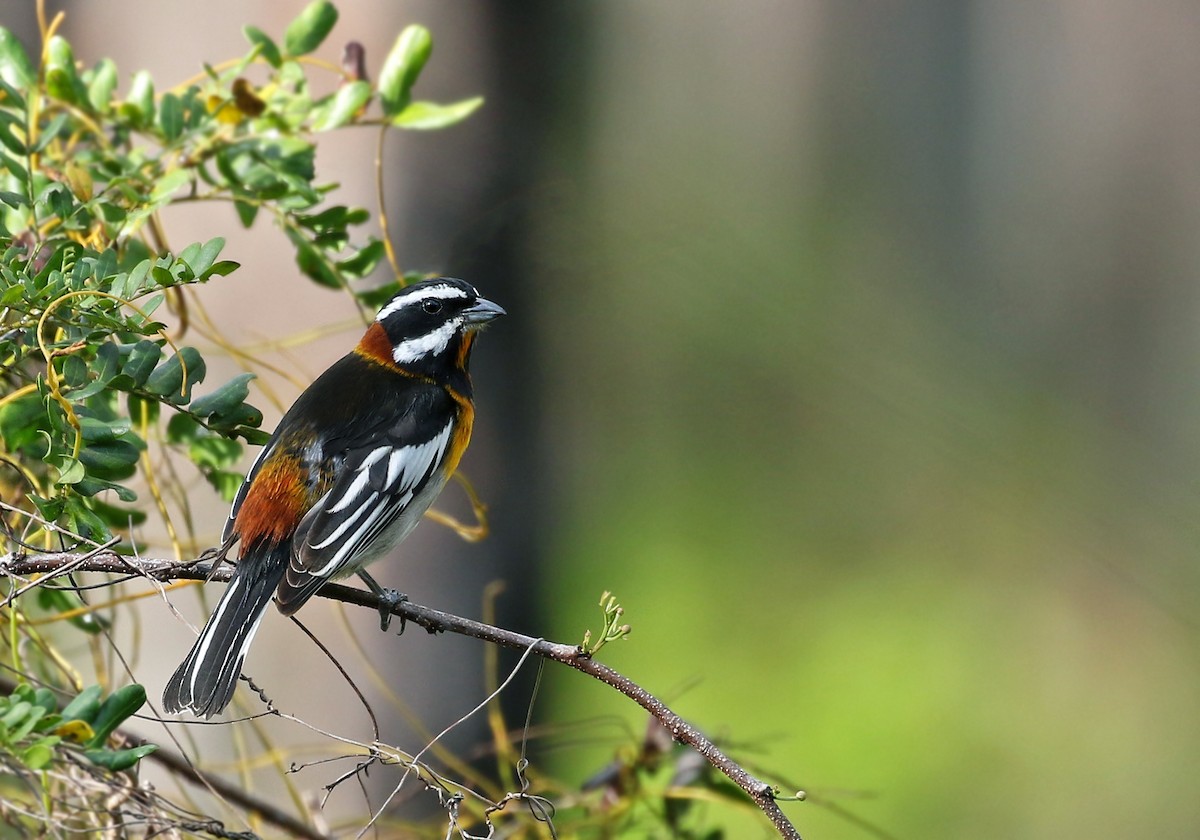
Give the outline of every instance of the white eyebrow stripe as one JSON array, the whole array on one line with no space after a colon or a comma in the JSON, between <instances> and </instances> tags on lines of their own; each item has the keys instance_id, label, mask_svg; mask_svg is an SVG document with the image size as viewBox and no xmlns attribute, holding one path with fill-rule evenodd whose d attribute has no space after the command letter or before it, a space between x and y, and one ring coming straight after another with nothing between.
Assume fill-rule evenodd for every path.
<instances>
[{"instance_id":1,"label":"white eyebrow stripe","mask_svg":"<svg viewBox=\"0 0 1200 840\"><path fill-rule=\"evenodd\" d=\"M439 284L401 295L394 299L381 309L377 316L376 321L382 321L395 312L412 304L428 299L464 299L468 298L468 293L459 287L446 284Z\"/></svg>"}]
</instances>

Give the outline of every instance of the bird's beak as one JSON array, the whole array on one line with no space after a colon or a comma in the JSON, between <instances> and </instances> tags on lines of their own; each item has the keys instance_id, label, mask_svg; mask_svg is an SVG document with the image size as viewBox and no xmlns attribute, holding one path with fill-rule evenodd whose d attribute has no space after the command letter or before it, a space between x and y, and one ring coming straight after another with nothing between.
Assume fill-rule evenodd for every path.
<instances>
[{"instance_id":1,"label":"bird's beak","mask_svg":"<svg viewBox=\"0 0 1200 840\"><path fill-rule=\"evenodd\" d=\"M472 327L482 326L500 316L507 314L505 309L493 302L485 298L478 298L474 304L463 311L467 324Z\"/></svg>"}]
</instances>

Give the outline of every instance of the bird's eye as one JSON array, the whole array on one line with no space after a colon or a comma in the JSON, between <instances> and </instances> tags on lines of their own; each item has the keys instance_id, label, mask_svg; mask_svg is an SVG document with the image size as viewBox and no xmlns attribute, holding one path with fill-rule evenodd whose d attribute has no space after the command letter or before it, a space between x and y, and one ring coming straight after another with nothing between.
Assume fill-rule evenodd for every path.
<instances>
[{"instance_id":1,"label":"bird's eye","mask_svg":"<svg viewBox=\"0 0 1200 840\"><path fill-rule=\"evenodd\" d=\"M422 302L422 308L425 313L432 315L438 314L442 311L443 305L441 301L434 299L427 299Z\"/></svg>"}]
</instances>

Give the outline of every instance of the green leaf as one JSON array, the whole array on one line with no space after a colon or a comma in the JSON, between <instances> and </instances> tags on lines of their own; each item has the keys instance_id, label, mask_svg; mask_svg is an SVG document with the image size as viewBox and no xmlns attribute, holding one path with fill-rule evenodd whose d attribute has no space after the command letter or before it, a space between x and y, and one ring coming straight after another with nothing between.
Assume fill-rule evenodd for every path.
<instances>
[{"instance_id":1,"label":"green leaf","mask_svg":"<svg viewBox=\"0 0 1200 840\"><path fill-rule=\"evenodd\" d=\"M126 528L144 523L148 517L145 512L134 508L121 507L109 504L99 499L92 498L88 503L92 509L103 522L111 528Z\"/></svg>"},{"instance_id":2,"label":"green leaf","mask_svg":"<svg viewBox=\"0 0 1200 840\"><path fill-rule=\"evenodd\" d=\"M204 474L209 482L218 492L223 501L232 502L245 479L241 473L221 470L212 470Z\"/></svg>"},{"instance_id":3,"label":"green leaf","mask_svg":"<svg viewBox=\"0 0 1200 840\"><path fill-rule=\"evenodd\" d=\"M214 237L201 246L196 256L188 263L196 278L205 278L225 244L225 239L221 237Z\"/></svg>"},{"instance_id":4,"label":"green leaf","mask_svg":"<svg viewBox=\"0 0 1200 840\"><path fill-rule=\"evenodd\" d=\"M482 105L484 101L483 97L474 97L456 103L444 104L422 101L413 101L391 120L391 124L397 127L410 130L430 130L441 129L455 124L465 119Z\"/></svg>"},{"instance_id":5,"label":"green leaf","mask_svg":"<svg viewBox=\"0 0 1200 840\"><path fill-rule=\"evenodd\" d=\"M294 57L307 54L317 49L332 29L338 18L338 10L327 0L314 0L288 25L284 38L284 44L287 54Z\"/></svg>"},{"instance_id":6,"label":"green leaf","mask_svg":"<svg viewBox=\"0 0 1200 840\"><path fill-rule=\"evenodd\" d=\"M7 29L0 26L0 78L13 88L20 90L29 90L34 86L37 75L20 41ZM19 103L18 107L23 107L23 103Z\"/></svg>"},{"instance_id":7,"label":"green leaf","mask_svg":"<svg viewBox=\"0 0 1200 840\"><path fill-rule=\"evenodd\" d=\"M213 264L199 279L204 280L214 276L226 276L240 268L241 264L238 262L230 260L222 260Z\"/></svg>"},{"instance_id":8,"label":"green leaf","mask_svg":"<svg viewBox=\"0 0 1200 840\"><path fill-rule=\"evenodd\" d=\"M150 195L151 203L160 204L164 202L177 190L192 180L192 170L180 168L171 171L157 181Z\"/></svg>"},{"instance_id":9,"label":"green leaf","mask_svg":"<svg viewBox=\"0 0 1200 840\"><path fill-rule=\"evenodd\" d=\"M86 688L69 703L61 712L62 720L81 720L90 724L95 718L100 706L101 688L97 685L93 685Z\"/></svg>"},{"instance_id":10,"label":"green leaf","mask_svg":"<svg viewBox=\"0 0 1200 840\"><path fill-rule=\"evenodd\" d=\"M158 112L158 124L165 138L169 141L175 140L181 135L184 126L183 119L183 108L182 101L174 94L169 92L164 94L159 103Z\"/></svg>"},{"instance_id":11,"label":"green leaf","mask_svg":"<svg viewBox=\"0 0 1200 840\"><path fill-rule=\"evenodd\" d=\"M76 484L83 479L86 473L84 465L80 460L66 456L55 459L54 465L59 472L59 476L55 483L59 485L69 485Z\"/></svg>"},{"instance_id":12,"label":"green leaf","mask_svg":"<svg viewBox=\"0 0 1200 840\"><path fill-rule=\"evenodd\" d=\"M69 388L78 388L88 381L88 365L77 355L73 353L63 358L62 369L63 379Z\"/></svg>"},{"instance_id":13,"label":"green leaf","mask_svg":"<svg viewBox=\"0 0 1200 840\"><path fill-rule=\"evenodd\" d=\"M309 242L301 237L297 236L292 239L296 249L296 262L301 271L307 276L321 285L337 289L342 288L343 284L339 276L330 266L323 254Z\"/></svg>"},{"instance_id":14,"label":"green leaf","mask_svg":"<svg viewBox=\"0 0 1200 840\"><path fill-rule=\"evenodd\" d=\"M235 200L235 209L242 225L247 229L251 227L259 211L259 205L242 200Z\"/></svg>"},{"instance_id":15,"label":"green leaf","mask_svg":"<svg viewBox=\"0 0 1200 840\"><path fill-rule=\"evenodd\" d=\"M166 436L168 443L175 444L187 443L195 439L203 433L203 427L195 418L188 414L177 413L168 421Z\"/></svg>"},{"instance_id":16,"label":"green leaf","mask_svg":"<svg viewBox=\"0 0 1200 840\"><path fill-rule=\"evenodd\" d=\"M9 730L20 725L27 715L31 712L34 707L31 701L26 700L22 700L12 704L0 719L0 723Z\"/></svg>"},{"instance_id":17,"label":"green leaf","mask_svg":"<svg viewBox=\"0 0 1200 840\"><path fill-rule=\"evenodd\" d=\"M411 99L411 90L430 56L432 49L432 38L427 28L417 25L410 25L403 30L389 52L380 73L378 87L381 103L385 116L390 118L399 114L407 107Z\"/></svg>"},{"instance_id":18,"label":"green leaf","mask_svg":"<svg viewBox=\"0 0 1200 840\"><path fill-rule=\"evenodd\" d=\"M17 741L26 737L34 728L46 713L42 706L23 701L18 705L25 710L19 721L10 729L9 736L12 741Z\"/></svg>"},{"instance_id":19,"label":"green leaf","mask_svg":"<svg viewBox=\"0 0 1200 840\"><path fill-rule=\"evenodd\" d=\"M137 494L131 489L113 481L88 476L73 486L74 491L82 496L91 497L101 492L110 490L114 492L122 502L132 503L138 499Z\"/></svg>"},{"instance_id":20,"label":"green leaf","mask_svg":"<svg viewBox=\"0 0 1200 840\"><path fill-rule=\"evenodd\" d=\"M79 459L90 475L107 480L123 480L132 476L136 470L136 466L140 453L136 446L124 440L115 440L107 442L87 445L80 453Z\"/></svg>"},{"instance_id":21,"label":"green leaf","mask_svg":"<svg viewBox=\"0 0 1200 840\"><path fill-rule=\"evenodd\" d=\"M79 415L83 440L88 443L95 443L110 442L124 437L130 433L130 421L126 418L118 417L111 419L103 419L93 416Z\"/></svg>"},{"instance_id":22,"label":"green leaf","mask_svg":"<svg viewBox=\"0 0 1200 840\"><path fill-rule=\"evenodd\" d=\"M121 113L132 120L137 127L144 128L150 126L154 120L155 113L153 80L149 73L143 70L136 73L132 80L129 92L124 103L120 108Z\"/></svg>"},{"instance_id":23,"label":"green leaf","mask_svg":"<svg viewBox=\"0 0 1200 840\"><path fill-rule=\"evenodd\" d=\"M52 97L73 104L80 104L86 100L86 91L77 74L73 52L71 46L62 36L54 35L50 39L46 47L47 60L45 70L46 90Z\"/></svg>"},{"instance_id":24,"label":"green leaf","mask_svg":"<svg viewBox=\"0 0 1200 840\"><path fill-rule=\"evenodd\" d=\"M54 692L44 687L38 687L34 692L32 702L42 707L48 715L52 713L57 714L58 704Z\"/></svg>"},{"instance_id":25,"label":"green leaf","mask_svg":"<svg viewBox=\"0 0 1200 840\"><path fill-rule=\"evenodd\" d=\"M385 250L384 243L380 240L372 238L369 242L352 256L337 263L338 267L344 275L351 278L360 279L368 276L385 256Z\"/></svg>"},{"instance_id":26,"label":"green leaf","mask_svg":"<svg viewBox=\"0 0 1200 840\"><path fill-rule=\"evenodd\" d=\"M101 747L118 726L139 710L146 701L146 693L144 687L135 683L120 688L104 700L95 716L90 722L95 734L86 746L91 747Z\"/></svg>"},{"instance_id":27,"label":"green leaf","mask_svg":"<svg viewBox=\"0 0 1200 840\"><path fill-rule=\"evenodd\" d=\"M210 394L196 398L189 407L194 414L202 417L206 417L212 414L227 414L243 403L249 395L248 382L256 377L253 373L243 373L235 377Z\"/></svg>"},{"instance_id":28,"label":"green leaf","mask_svg":"<svg viewBox=\"0 0 1200 840\"><path fill-rule=\"evenodd\" d=\"M43 769L53 760L54 746L61 740L55 736L48 736L38 740L22 751L20 757L25 766L34 771Z\"/></svg>"},{"instance_id":29,"label":"green leaf","mask_svg":"<svg viewBox=\"0 0 1200 840\"><path fill-rule=\"evenodd\" d=\"M161 356L161 347L155 342L147 339L143 339L135 344L130 350L121 371L122 375L129 377L135 387L143 385L154 370Z\"/></svg>"},{"instance_id":30,"label":"green leaf","mask_svg":"<svg viewBox=\"0 0 1200 840\"><path fill-rule=\"evenodd\" d=\"M245 435L243 426L257 427L262 424L263 416L259 410L248 404L242 403L230 411L211 415L208 422L211 428L215 430Z\"/></svg>"},{"instance_id":31,"label":"green leaf","mask_svg":"<svg viewBox=\"0 0 1200 840\"><path fill-rule=\"evenodd\" d=\"M204 361L198 351L191 347L183 347L166 362L155 369L145 382L145 389L151 393L164 398L166 402L177 405L185 404L189 401L192 387L203 381L206 370Z\"/></svg>"},{"instance_id":32,"label":"green leaf","mask_svg":"<svg viewBox=\"0 0 1200 840\"><path fill-rule=\"evenodd\" d=\"M251 25L243 27L243 34L251 45L259 48L259 54L273 67L278 69L282 63L282 58L279 48L272 39L261 30Z\"/></svg>"},{"instance_id":33,"label":"green leaf","mask_svg":"<svg viewBox=\"0 0 1200 840\"><path fill-rule=\"evenodd\" d=\"M159 746L152 744L146 744L137 747L119 750L95 749L85 750L83 754L91 762L112 772L118 772L128 769L133 766L142 758L156 751Z\"/></svg>"},{"instance_id":34,"label":"green leaf","mask_svg":"<svg viewBox=\"0 0 1200 840\"><path fill-rule=\"evenodd\" d=\"M116 87L118 78L117 65L110 59L104 58L97 64L92 73L92 77L87 89L88 102L96 112L103 112L107 110L112 99L112 95Z\"/></svg>"},{"instance_id":35,"label":"green leaf","mask_svg":"<svg viewBox=\"0 0 1200 840\"><path fill-rule=\"evenodd\" d=\"M318 131L328 131L349 123L370 100L372 94L371 85L367 81L357 80L344 85L321 107L313 123L313 130Z\"/></svg>"},{"instance_id":36,"label":"green leaf","mask_svg":"<svg viewBox=\"0 0 1200 840\"><path fill-rule=\"evenodd\" d=\"M0 112L0 141L5 147L16 155L23 157L28 151L25 143L13 132L13 127L21 125L14 115L7 112ZM6 168L15 173L16 165L9 165L6 159Z\"/></svg>"},{"instance_id":37,"label":"green leaf","mask_svg":"<svg viewBox=\"0 0 1200 840\"><path fill-rule=\"evenodd\" d=\"M243 447L239 442L227 438L216 436L209 436L196 438L189 447L189 457L198 467L217 469L228 467L237 463L241 458Z\"/></svg>"}]
</instances>

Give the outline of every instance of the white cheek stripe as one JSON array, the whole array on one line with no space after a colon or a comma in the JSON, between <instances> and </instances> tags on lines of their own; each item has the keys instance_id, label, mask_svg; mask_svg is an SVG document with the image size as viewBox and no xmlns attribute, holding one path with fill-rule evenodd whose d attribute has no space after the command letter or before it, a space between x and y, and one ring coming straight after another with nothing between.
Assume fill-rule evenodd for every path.
<instances>
[{"instance_id":1,"label":"white cheek stripe","mask_svg":"<svg viewBox=\"0 0 1200 840\"><path fill-rule=\"evenodd\" d=\"M466 299L468 296L466 292L459 288L444 284L440 284L406 294L394 299L381 309L377 316L376 320L381 322L396 311L426 299L437 299L441 300L454 299Z\"/></svg>"},{"instance_id":2,"label":"white cheek stripe","mask_svg":"<svg viewBox=\"0 0 1200 840\"><path fill-rule=\"evenodd\" d=\"M462 328L463 320L460 316L452 319L437 329L417 338L407 340L395 346L393 350L393 357L396 363L401 365L413 362L430 355L437 355L445 351L448 345L456 333Z\"/></svg>"}]
</instances>

